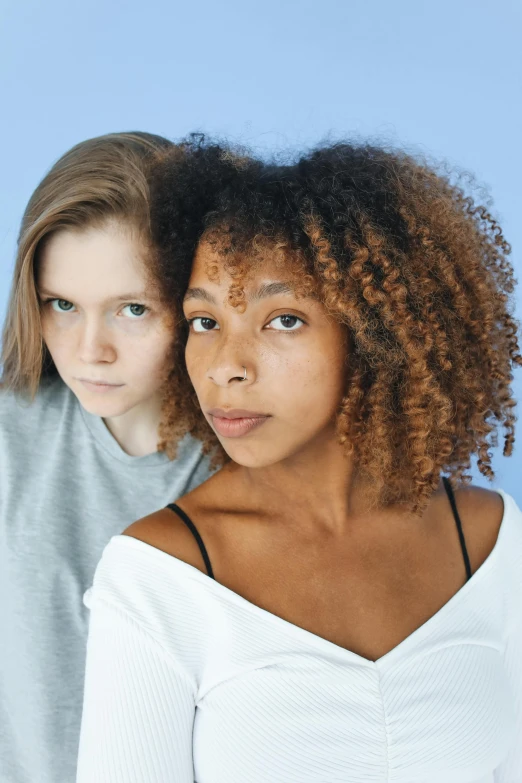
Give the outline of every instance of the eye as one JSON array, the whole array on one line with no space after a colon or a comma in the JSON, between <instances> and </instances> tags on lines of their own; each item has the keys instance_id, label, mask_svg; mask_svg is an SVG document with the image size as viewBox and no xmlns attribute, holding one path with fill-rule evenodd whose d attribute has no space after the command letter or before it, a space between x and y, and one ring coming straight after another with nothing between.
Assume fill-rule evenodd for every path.
<instances>
[{"instance_id":1,"label":"eye","mask_svg":"<svg viewBox=\"0 0 522 783\"><path fill-rule=\"evenodd\" d=\"M141 318L149 309L145 305L134 303L132 303L122 308L122 313L128 312L126 315L131 318L136 319Z\"/></svg>"},{"instance_id":2,"label":"eye","mask_svg":"<svg viewBox=\"0 0 522 783\"><path fill-rule=\"evenodd\" d=\"M45 302L49 303L54 311L60 313L70 312L74 309L74 305L67 300L61 299L52 299Z\"/></svg>"},{"instance_id":3,"label":"eye","mask_svg":"<svg viewBox=\"0 0 522 783\"><path fill-rule=\"evenodd\" d=\"M197 318L188 319L191 330L196 333L209 332L217 329L215 329L216 326L219 331L219 327L216 321L207 317L195 317Z\"/></svg>"},{"instance_id":4,"label":"eye","mask_svg":"<svg viewBox=\"0 0 522 783\"><path fill-rule=\"evenodd\" d=\"M278 331L297 331L304 323L304 321L296 316L291 314L284 314L275 318L270 322L269 327Z\"/></svg>"}]
</instances>

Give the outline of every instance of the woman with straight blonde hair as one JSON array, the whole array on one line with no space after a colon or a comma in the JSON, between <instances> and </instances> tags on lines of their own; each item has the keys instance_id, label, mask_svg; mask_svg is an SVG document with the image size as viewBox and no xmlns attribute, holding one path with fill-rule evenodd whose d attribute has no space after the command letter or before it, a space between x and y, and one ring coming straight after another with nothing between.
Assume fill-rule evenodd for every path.
<instances>
[{"instance_id":1,"label":"woman with straight blonde hair","mask_svg":"<svg viewBox=\"0 0 522 783\"><path fill-rule=\"evenodd\" d=\"M148 272L151 255L148 197L148 169L153 156L173 146L165 139L148 133L115 133L82 142L65 154L49 171L31 197L22 221L14 278L3 335L3 373L0 391L0 628L0 780L4 783L62 783L73 780L80 723L87 619L81 596L92 581L94 568L107 541L133 519L157 509L197 485L210 474L198 443L188 437L168 454L159 434L162 415L162 389L172 361L173 321Z\"/></svg>"}]
</instances>

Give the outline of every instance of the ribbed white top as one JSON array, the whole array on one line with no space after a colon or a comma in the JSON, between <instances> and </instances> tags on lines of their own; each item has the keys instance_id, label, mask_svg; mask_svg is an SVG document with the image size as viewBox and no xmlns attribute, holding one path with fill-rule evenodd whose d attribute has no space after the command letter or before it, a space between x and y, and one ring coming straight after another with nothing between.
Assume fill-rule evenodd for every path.
<instances>
[{"instance_id":1,"label":"ribbed white top","mask_svg":"<svg viewBox=\"0 0 522 783\"><path fill-rule=\"evenodd\" d=\"M117 535L108 543L85 601L91 609L84 708L77 783L431 783L520 783L522 779L522 514L512 498L503 491L504 517L494 550L466 584L434 616L391 651L374 663L261 609L193 567L133 538Z\"/></svg>"}]
</instances>

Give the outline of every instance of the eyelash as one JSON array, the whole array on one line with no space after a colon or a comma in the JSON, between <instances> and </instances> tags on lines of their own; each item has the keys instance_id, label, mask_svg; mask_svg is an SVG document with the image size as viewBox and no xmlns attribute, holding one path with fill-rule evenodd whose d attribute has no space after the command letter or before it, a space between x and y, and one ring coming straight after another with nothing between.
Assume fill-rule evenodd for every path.
<instances>
[{"instance_id":1,"label":"eyelash","mask_svg":"<svg viewBox=\"0 0 522 783\"><path fill-rule=\"evenodd\" d=\"M128 307L136 306L144 308L144 312L139 316L133 316L129 319L134 320L141 320L146 313L150 312L150 308L146 306L136 302L132 302L122 306L121 309L122 310ZM43 304L46 305L52 304L54 302L67 302L75 307L73 303L68 301L64 299L51 298L47 298L42 300ZM64 314L73 312L70 310L55 311Z\"/></svg>"},{"instance_id":2,"label":"eyelash","mask_svg":"<svg viewBox=\"0 0 522 783\"><path fill-rule=\"evenodd\" d=\"M124 309L128 307L136 306L144 308L144 312L139 316L134 316L133 315L132 320L141 320L150 310L151 309L146 306L138 303L130 303L126 305L124 305L122 309Z\"/></svg>"},{"instance_id":3,"label":"eyelash","mask_svg":"<svg viewBox=\"0 0 522 783\"><path fill-rule=\"evenodd\" d=\"M193 327L194 322L205 320L211 321L217 324L216 320L212 318L201 316L186 319L190 330L195 334L209 333L216 330L214 329L204 330L198 333ZM288 317L295 318L302 323L300 325L307 325L303 318L291 313L284 313L273 318L269 323L281 318ZM273 329L271 330L288 334L294 334L300 331L301 327L294 329Z\"/></svg>"},{"instance_id":4,"label":"eyelash","mask_svg":"<svg viewBox=\"0 0 522 783\"><path fill-rule=\"evenodd\" d=\"M68 301L69 300L54 298L46 298L41 301L45 305L49 305L53 303L54 302L66 302L74 307L73 303ZM66 312L65 310L60 312L64 313L69 312L71 311L67 311Z\"/></svg>"}]
</instances>

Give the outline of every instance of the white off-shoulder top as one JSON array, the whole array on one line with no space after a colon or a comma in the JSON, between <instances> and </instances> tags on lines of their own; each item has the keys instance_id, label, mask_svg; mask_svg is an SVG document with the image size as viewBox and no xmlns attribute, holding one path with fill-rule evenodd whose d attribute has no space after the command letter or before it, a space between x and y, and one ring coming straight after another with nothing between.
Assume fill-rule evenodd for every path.
<instances>
[{"instance_id":1,"label":"white off-shoulder top","mask_svg":"<svg viewBox=\"0 0 522 783\"><path fill-rule=\"evenodd\" d=\"M372 662L256 606L192 566L131 537L116 536L108 543L85 601L91 610L84 703L77 783L393 783L522 783L522 515L513 498L503 491L504 515L495 548L471 578L437 613L386 655Z\"/></svg>"}]
</instances>

